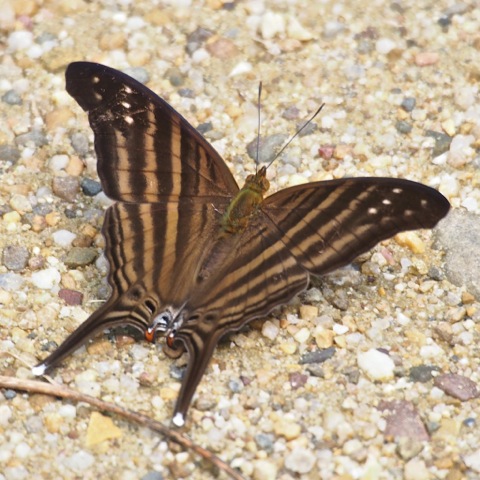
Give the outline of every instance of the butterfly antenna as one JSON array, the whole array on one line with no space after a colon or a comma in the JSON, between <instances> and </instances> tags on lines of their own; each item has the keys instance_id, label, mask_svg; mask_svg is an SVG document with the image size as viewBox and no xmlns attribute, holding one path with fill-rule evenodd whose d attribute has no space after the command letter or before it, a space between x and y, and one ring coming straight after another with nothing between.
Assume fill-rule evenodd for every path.
<instances>
[{"instance_id":1,"label":"butterfly antenna","mask_svg":"<svg viewBox=\"0 0 480 480\"><path fill-rule=\"evenodd\" d=\"M311 123L320 112L324 106L325 105L323 102L314 114L302 125L296 132L287 142L275 156L267 166L267 170L270 166L282 153L299 134ZM257 158L258 156L258 151L257 153Z\"/></svg>"},{"instance_id":2,"label":"butterfly antenna","mask_svg":"<svg viewBox=\"0 0 480 480\"><path fill-rule=\"evenodd\" d=\"M262 83L260 80L258 89L257 110L258 117L257 134L256 159L256 174L258 170L259 156L260 140L261 118L261 99L262 87Z\"/></svg>"}]
</instances>

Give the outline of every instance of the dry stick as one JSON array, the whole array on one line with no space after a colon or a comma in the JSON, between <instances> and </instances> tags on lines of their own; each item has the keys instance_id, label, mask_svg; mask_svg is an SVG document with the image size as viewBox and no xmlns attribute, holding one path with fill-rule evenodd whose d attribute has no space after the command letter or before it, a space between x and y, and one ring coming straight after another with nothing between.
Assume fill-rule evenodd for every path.
<instances>
[{"instance_id":1,"label":"dry stick","mask_svg":"<svg viewBox=\"0 0 480 480\"><path fill-rule=\"evenodd\" d=\"M58 384L50 384L43 382L21 379L14 377L0 375L0 387L29 392L34 393L39 393L71 400L75 402L84 402L93 406L102 411L108 411L116 414L140 425L145 426L171 440L177 443L186 449L190 449L223 471L233 479L238 480L246 480L241 475L215 455L209 451L195 444L187 437L167 427L145 415L126 409L115 404L109 403Z\"/></svg>"}]
</instances>

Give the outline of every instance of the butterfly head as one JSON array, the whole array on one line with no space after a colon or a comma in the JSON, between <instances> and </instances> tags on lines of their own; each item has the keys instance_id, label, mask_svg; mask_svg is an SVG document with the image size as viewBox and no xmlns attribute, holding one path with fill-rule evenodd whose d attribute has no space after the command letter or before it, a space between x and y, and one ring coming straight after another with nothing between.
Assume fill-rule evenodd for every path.
<instances>
[{"instance_id":1,"label":"butterfly head","mask_svg":"<svg viewBox=\"0 0 480 480\"><path fill-rule=\"evenodd\" d=\"M270 184L266 177L266 167L263 165L257 173L253 174L247 176L243 190L247 189L254 192L259 194L263 197L264 194L269 190Z\"/></svg>"},{"instance_id":2,"label":"butterfly head","mask_svg":"<svg viewBox=\"0 0 480 480\"><path fill-rule=\"evenodd\" d=\"M152 322L145 331L145 339L150 342L153 343L155 340L158 332L163 333L167 332L167 337L172 330L173 316L170 311L164 311L154 317Z\"/></svg>"}]
</instances>

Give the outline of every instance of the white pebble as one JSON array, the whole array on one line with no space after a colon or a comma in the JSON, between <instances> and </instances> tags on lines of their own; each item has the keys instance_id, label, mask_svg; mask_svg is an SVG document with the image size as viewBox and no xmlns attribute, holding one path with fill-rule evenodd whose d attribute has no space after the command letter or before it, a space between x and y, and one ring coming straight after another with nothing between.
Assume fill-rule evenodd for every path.
<instances>
[{"instance_id":1,"label":"white pebble","mask_svg":"<svg viewBox=\"0 0 480 480\"><path fill-rule=\"evenodd\" d=\"M371 380L378 381L383 381L392 379L394 375L394 370L395 366L393 361L387 354L383 353L376 349L371 349L366 352L362 352L358 354L357 359L359 367Z\"/></svg>"},{"instance_id":2,"label":"white pebble","mask_svg":"<svg viewBox=\"0 0 480 480\"><path fill-rule=\"evenodd\" d=\"M260 27L260 31L262 38L267 40L271 39L277 35L285 33L285 22L284 18L281 14L268 11L263 15L261 20Z\"/></svg>"},{"instance_id":3,"label":"white pebble","mask_svg":"<svg viewBox=\"0 0 480 480\"><path fill-rule=\"evenodd\" d=\"M333 327L333 331L338 335L342 335L348 332L349 331L349 327L341 324L335 323L334 323Z\"/></svg>"},{"instance_id":4,"label":"white pebble","mask_svg":"<svg viewBox=\"0 0 480 480\"><path fill-rule=\"evenodd\" d=\"M461 206L465 208L468 211L473 212L477 212L478 210L478 202L476 198L471 197L467 197L461 202Z\"/></svg>"},{"instance_id":5,"label":"white pebble","mask_svg":"<svg viewBox=\"0 0 480 480\"><path fill-rule=\"evenodd\" d=\"M455 88L454 97L456 105L462 109L462 110L466 110L475 104L475 97L476 95L473 87L465 84L462 88L456 89Z\"/></svg>"},{"instance_id":6,"label":"white pebble","mask_svg":"<svg viewBox=\"0 0 480 480\"><path fill-rule=\"evenodd\" d=\"M5 427L9 424L9 421L12 416L12 412L10 407L6 405L0 405L0 426Z\"/></svg>"},{"instance_id":7,"label":"white pebble","mask_svg":"<svg viewBox=\"0 0 480 480\"><path fill-rule=\"evenodd\" d=\"M251 63L243 61L236 64L230 72L229 75L230 77L247 73L251 71L253 67Z\"/></svg>"},{"instance_id":8,"label":"white pebble","mask_svg":"<svg viewBox=\"0 0 480 480\"><path fill-rule=\"evenodd\" d=\"M334 127L335 123L334 119L330 116L326 115L324 116L322 115L320 119L321 127L323 129L331 129Z\"/></svg>"},{"instance_id":9,"label":"white pebble","mask_svg":"<svg viewBox=\"0 0 480 480\"><path fill-rule=\"evenodd\" d=\"M304 327L305 328L302 328L294 334L294 338L296 342L302 344L306 343L306 342L310 336L310 331L309 329Z\"/></svg>"},{"instance_id":10,"label":"white pebble","mask_svg":"<svg viewBox=\"0 0 480 480\"><path fill-rule=\"evenodd\" d=\"M315 463L315 456L312 451L302 447L295 447L291 453L286 456L285 460L285 464L286 468L295 473L305 474L311 471Z\"/></svg>"},{"instance_id":11,"label":"white pebble","mask_svg":"<svg viewBox=\"0 0 480 480\"><path fill-rule=\"evenodd\" d=\"M75 472L83 472L91 468L95 461L95 457L86 451L81 450L66 458L65 458L63 462L66 467Z\"/></svg>"},{"instance_id":12,"label":"white pebble","mask_svg":"<svg viewBox=\"0 0 480 480\"><path fill-rule=\"evenodd\" d=\"M58 154L60 155L55 155L51 157L48 163L49 168L53 171L58 172L56 171L64 170L67 166L69 162L69 158L67 155L63 154Z\"/></svg>"},{"instance_id":13,"label":"white pebble","mask_svg":"<svg viewBox=\"0 0 480 480\"><path fill-rule=\"evenodd\" d=\"M60 273L57 269L53 268L49 268L31 273L31 281L34 286L41 289L49 290L58 285L61 279Z\"/></svg>"},{"instance_id":14,"label":"white pebble","mask_svg":"<svg viewBox=\"0 0 480 480\"><path fill-rule=\"evenodd\" d=\"M458 195L459 190L459 186L457 178L455 176L448 174L442 176L439 187L440 192L447 197L454 197Z\"/></svg>"},{"instance_id":15,"label":"white pebble","mask_svg":"<svg viewBox=\"0 0 480 480\"><path fill-rule=\"evenodd\" d=\"M306 29L298 20L296 17L290 16L288 21L287 32L289 37L301 41L306 41L310 40L314 38L311 32Z\"/></svg>"},{"instance_id":16,"label":"white pebble","mask_svg":"<svg viewBox=\"0 0 480 480\"><path fill-rule=\"evenodd\" d=\"M63 229L57 231L53 232L52 237L54 243L62 247L67 247L71 245L73 241L77 236L77 235L70 231Z\"/></svg>"},{"instance_id":17,"label":"white pebble","mask_svg":"<svg viewBox=\"0 0 480 480\"><path fill-rule=\"evenodd\" d=\"M271 340L274 340L277 336L279 332L279 328L276 324L269 320L268 320L263 324L262 329L262 335L267 338Z\"/></svg>"},{"instance_id":18,"label":"white pebble","mask_svg":"<svg viewBox=\"0 0 480 480\"><path fill-rule=\"evenodd\" d=\"M30 455L31 451L31 449L29 445L25 442L21 442L17 445L16 445L14 453L17 458L21 458L22 459L26 458Z\"/></svg>"},{"instance_id":19,"label":"white pebble","mask_svg":"<svg viewBox=\"0 0 480 480\"><path fill-rule=\"evenodd\" d=\"M275 464L267 460L254 460L253 480L274 480L277 478L277 474L278 470Z\"/></svg>"},{"instance_id":20,"label":"white pebble","mask_svg":"<svg viewBox=\"0 0 480 480\"><path fill-rule=\"evenodd\" d=\"M470 454L466 455L463 456L463 460L466 466L473 471L477 473L480 473L480 449L478 449L478 450Z\"/></svg>"},{"instance_id":21,"label":"white pebble","mask_svg":"<svg viewBox=\"0 0 480 480\"><path fill-rule=\"evenodd\" d=\"M443 350L435 343L430 344L432 345L426 345L421 347L419 352L421 357L431 359L443 356L444 354Z\"/></svg>"},{"instance_id":22,"label":"white pebble","mask_svg":"<svg viewBox=\"0 0 480 480\"><path fill-rule=\"evenodd\" d=\"M65 418L72 418L72 419L76 417L76 407L73 405L65 404L61 406L60 407L58 411L59 415Z\"/></svg>"},{"instance_id":23,"label":"white pebble","mask_svg":"<svg viewBox=\"0 0 480 480\"><path fill-rule=\"evenodd\" d=\"M392 40L388 38L381 38L377 40L376 45L376 51L381 54L387 54L396 47L396 43Z\"/></svg>"},{"instance_id":24,"label":"white pebble","mask_svg":"<svg viewBox=\"0 0 480 480\"><path fill-rule=\"evenodd\" d=\"M24 50L28 48L32 45L33 41L33 33L25 30L21 30L19 31L15 31L10 34L7 41L8 50L11 52L15 52L19 50Z\"/></svg>"},{"instance_id":25,"label":"white pebble","mask_svg":"<svg viewBox=\"0 0 480 480\"><path fill-rule=\"evenodd\" d=\"M430 473L427 468L424 461L419 459L414 458L405 463L404 476L404 480L427 480L431 479Z\"/></svg>"},{"instance_id":26,"label":"white pebble","mask_svg":"<svg viewBox=\"0 0 480 480\"><path fill-rule=\"evenodd\" d=\"M198 48L192 55L192 62L195 63L200 63L209 58L210 56L209 52L206 49L202 48Z\"/></svg>"}]
</instances>

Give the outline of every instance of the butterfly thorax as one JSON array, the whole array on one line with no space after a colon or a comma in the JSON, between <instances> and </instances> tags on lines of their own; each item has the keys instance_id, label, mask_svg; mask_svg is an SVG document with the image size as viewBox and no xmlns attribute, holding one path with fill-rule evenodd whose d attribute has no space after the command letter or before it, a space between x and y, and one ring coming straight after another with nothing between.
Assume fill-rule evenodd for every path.
<instances>
[{"instance_id":1,"label":"butterfly thorax","mask_svg":"<svg viewBox=\"0 0 480 480\"><path fill-rule=\"evenodd\" d=\"M221 224L224 232L234 234L242 232L248 224L249 220L256 212L263 199L264 195L269 190L269 182L266 178L266 168L262 167L257 173L248 176L243 187L233 199L229 205L222 219Z\"/></svg>"}]
</instances>

